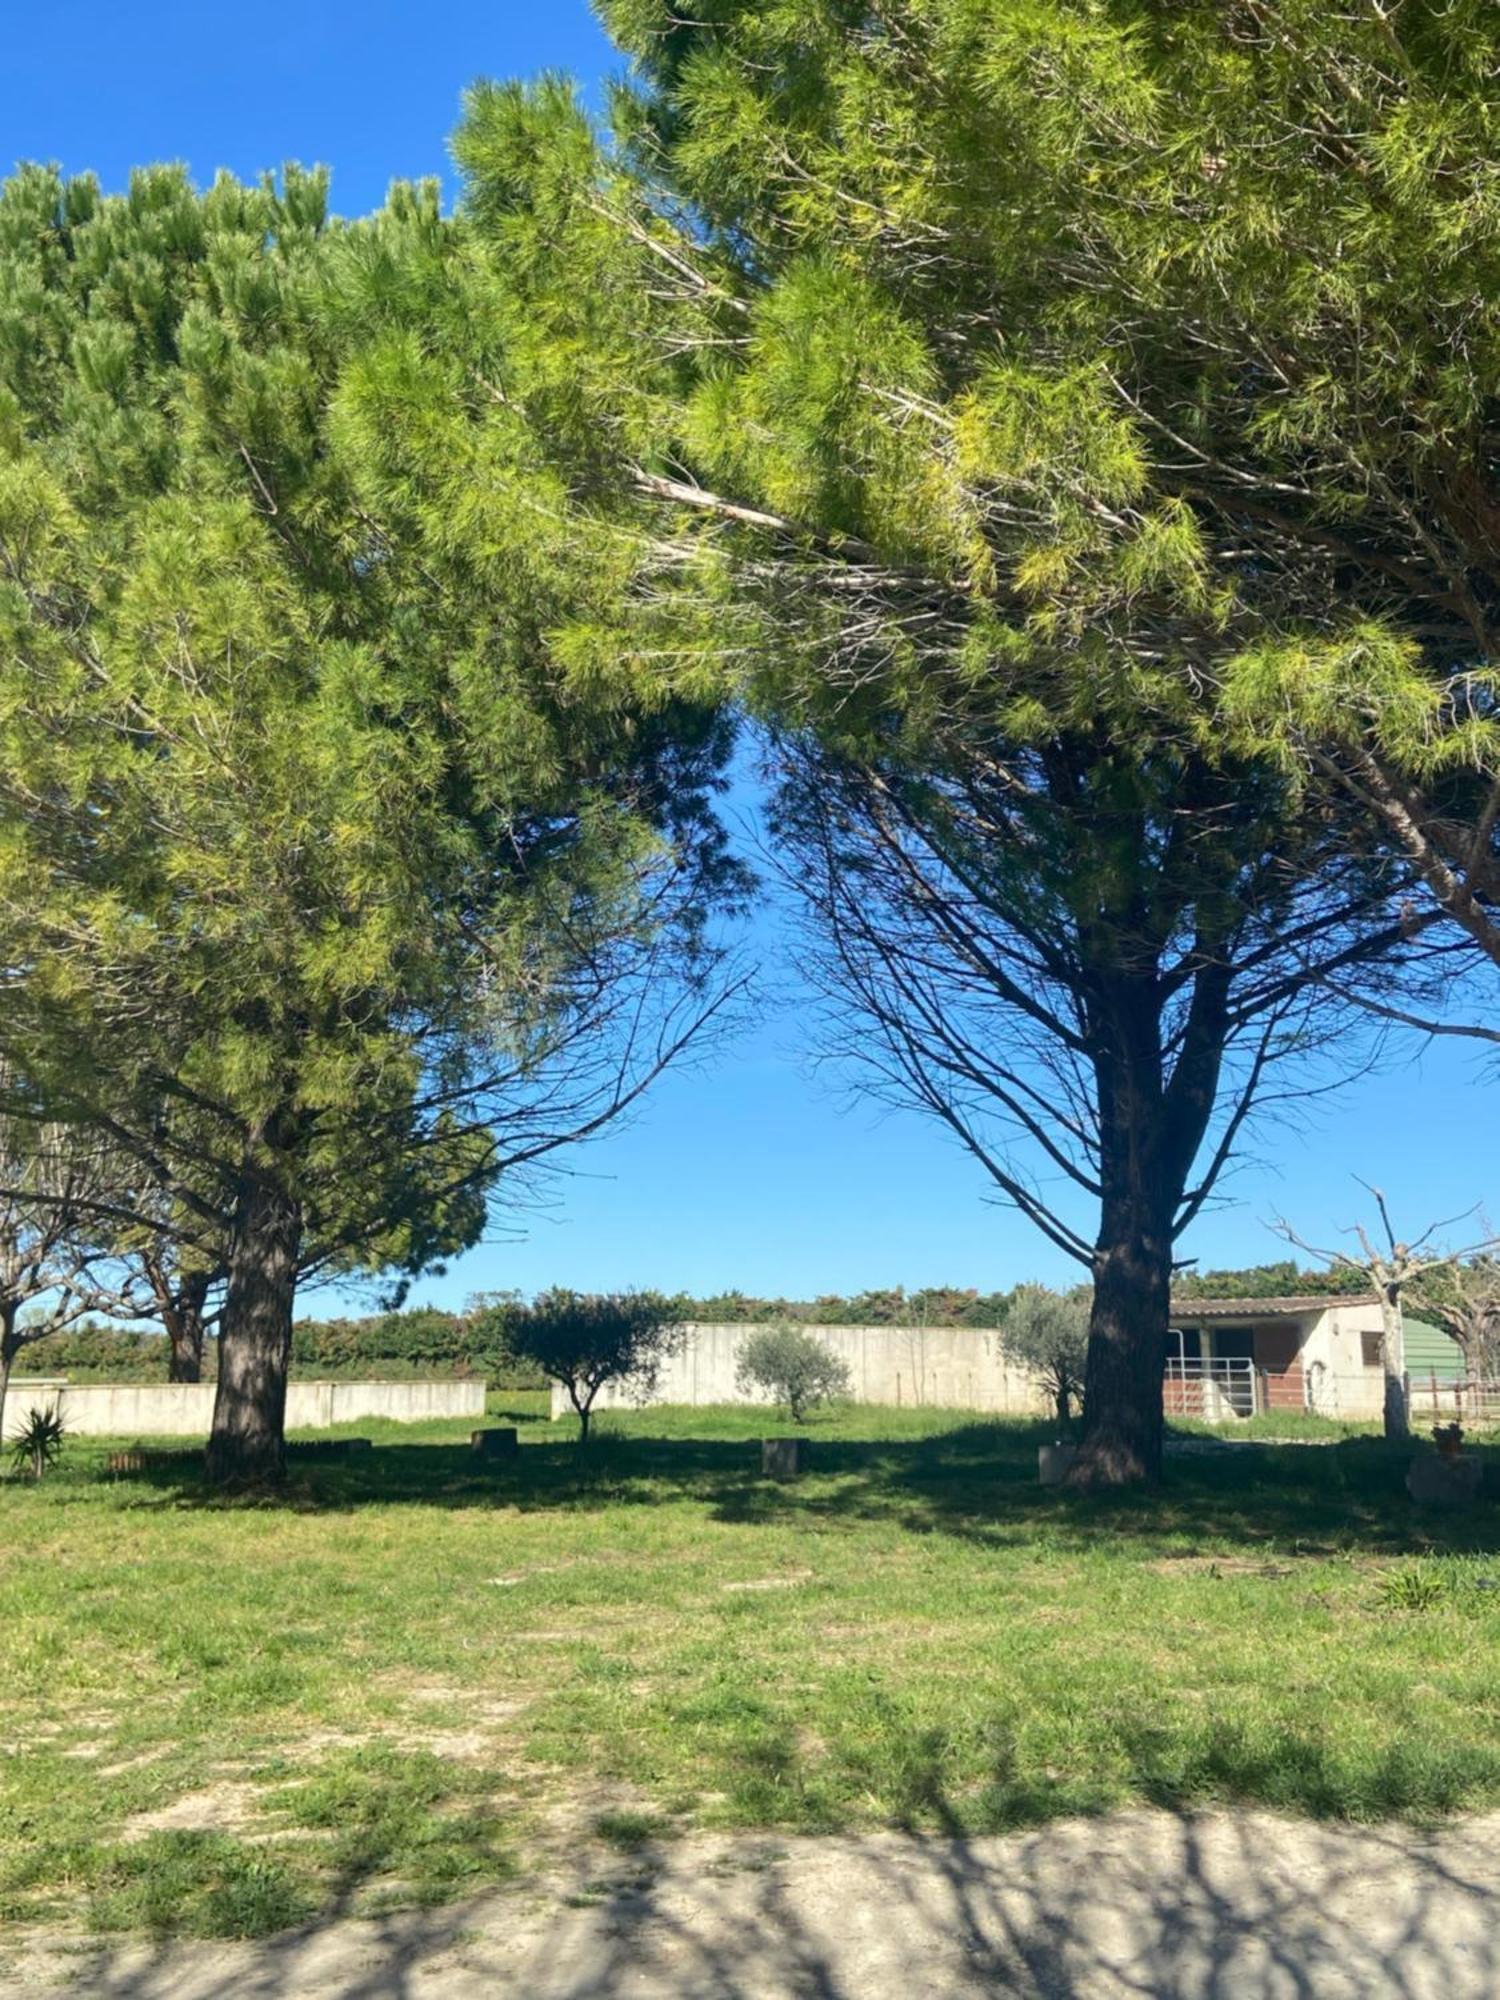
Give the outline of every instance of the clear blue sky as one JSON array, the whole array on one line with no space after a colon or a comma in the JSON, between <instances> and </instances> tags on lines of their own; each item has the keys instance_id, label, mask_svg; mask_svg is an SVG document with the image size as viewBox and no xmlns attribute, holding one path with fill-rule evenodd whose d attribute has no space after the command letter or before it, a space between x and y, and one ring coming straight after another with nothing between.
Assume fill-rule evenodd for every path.
<instances>
[{"instance_id":1,"label":"clear blue sky","mask_svg":"<svg viewBox=\"0 0 1500 2000\"><path fill-rule=\"evenodd\" d=\"M413 1295L456 1302L473 1289L568 1283L594 1289L634 1283L706 1291L728 1287L800 1295L899 1283L956 1282L996 1288L1028 1275L1063 1280L1073 1269L1017 1217L987 1203L980 1171L919 1117L846 1108L831 1079L815 1085L800 1058L805 1044L790 939L773 911L756 924L753 943L785 997L705 1068L664 1080L633 1124L586 1151L520 1240L485 1245ZM11 10L0 56L0 106L6 154L92 170L117 188L133 163L180 158L203 180L221 165L246 176L290 158L332 166L336 207L349 214L378 204L391 178L448 173L446 143L464 86L476 77L566 68L596 86L612 56L581 0L491 5L346 0L248 13L178 0L77 0L64 20L39 8ZM1232 1203L1201 1219L1183 1250L1212 1265L1260 1261L1280 1253L1264 1223L1279 1210L1320 1241L1368 1205L1352 1174L1382 1182L1409 1226L1485 1201L1500 1221L1493 1125L1500 1084L1462 1044L1447 1043L1310 1107L1301 1129L1263 1129L1226 1191Z\"/></svg>"}]
</instances>

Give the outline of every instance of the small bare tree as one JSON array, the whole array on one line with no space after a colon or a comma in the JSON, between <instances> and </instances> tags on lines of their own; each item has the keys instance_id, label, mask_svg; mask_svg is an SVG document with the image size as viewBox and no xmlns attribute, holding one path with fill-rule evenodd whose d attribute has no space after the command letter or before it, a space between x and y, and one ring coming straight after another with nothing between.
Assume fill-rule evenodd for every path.
<instances>
[{"instance_id":1,"label":"small bare tree","mask_svg":"<svg viewBox=\"0 0 1500 2000\"><path fill-rule=\"evenodd\" d=\"M88 1271L92 1260L86 1225L96 1191L97 1167L87 1142L73 1128L0 1117L0 1431L3 1435L5 1405L16 1358L25 1347L68 1326L95 1307Z\"/></svg>"},{"instance_id":2,"label":"small bare tree","mask_svg":"<svg viewBox=\"0 0 1500 2000\"><path fill-rule=\"evenodd\" d=\"M1410 1243L1397 1239L1382 1189L1360 1181L1377 1203L1383 1245L1360 1222L1343 1231L1357 1240L1361 1254L1315 1246L1297 1234L1285 1220L1278 1218L1274 1227L1291 1243L1334 1268L1350 1269L1366 1276L1380 1307L1382 1324L1380 1352L1384 1381L1383 1404L1384 1433L1388 1439L1404 1440L1411 1434L1405 1377L1401 1366L1404 1298L1421 1278L1500 1248L1500 1239L1489 1237L1467 1249L1445 1250L1433 1240L1460 1216L1433 1223Z\"/></svg>"},{"instance_id":3,"label":"small bare tree","mask_svg":"<svg viewBox=\"0 0 1500 2000\"><path fill-rule=\"evenodd\" d=\"M1500 1373L1500 1257L1483 1254L1455 1261L1429 1272L1418 1284L1412 1299L1419 1312L1438 1322L1460 1350L1466 1380L1478 1384Z\"/></svg>"}]
</instances>

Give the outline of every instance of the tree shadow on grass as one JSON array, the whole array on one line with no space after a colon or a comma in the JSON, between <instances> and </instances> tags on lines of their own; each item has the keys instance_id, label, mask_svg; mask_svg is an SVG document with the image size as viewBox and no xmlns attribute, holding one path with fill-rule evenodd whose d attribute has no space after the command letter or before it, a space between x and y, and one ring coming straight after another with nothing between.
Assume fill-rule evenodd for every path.
<instances>
[{"instance_id":1,"label":"tree shadow on grass","mask_svg":"<svg viewBox=\"0 0 1500 2000\"><path fill-rule=\"evenodd\" d=\"M515 1459L482 1461L463 1443L381 1442L344 1461L296 1458L286 1485L267 1493L227 1496L205 1484L197 1454L151 1460L135 1482L185 1508L252 1507L335 1513L392 1505L588 1512L696 1503L721 1523L780 1525L884 1522L912 1534L940 1534L998 1548L1039 1539L1060 1552L1115 1538L1177 1546L1227 1546L1271 1554L1446 1552L1483 1554L1500 1551L1500 1451L1482 1446L1487 1495L1471 1510L1444 1512L1414 1508L1403 1484L1412 1449L1363 1437L1315 1446L1250 1443L1170 1457L1160 1487L1089 1495L1038 1486L1035 1447L1052 1435L1044 1423L972 1423L917 1439L814 1438L803 1477L783 1483L762 1476L756 1439L604 1434L582 1450L566 1437L525 1443Z\"/></svg>"}]
</instances>

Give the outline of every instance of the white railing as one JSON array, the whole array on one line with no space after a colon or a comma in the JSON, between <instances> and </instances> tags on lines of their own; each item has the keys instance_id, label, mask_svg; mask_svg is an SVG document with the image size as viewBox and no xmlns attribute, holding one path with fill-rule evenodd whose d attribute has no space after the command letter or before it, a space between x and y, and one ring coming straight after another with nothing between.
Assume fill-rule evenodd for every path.
<instances>
[{"instance_id":1,"label":"white railing","mask_svg":"<svg viewBox=\"0 0 1500 2000\"><path fill-rule=\"evenodd\" d=\"M1261 1406L1258 1377L1254 1364L1249 1358L1198 1359L1169 1357L1164 1368L1164 1405L1167 1416L1193 1417L1213 1422L1253 1416Z\"/></svg>"}]
</instances>

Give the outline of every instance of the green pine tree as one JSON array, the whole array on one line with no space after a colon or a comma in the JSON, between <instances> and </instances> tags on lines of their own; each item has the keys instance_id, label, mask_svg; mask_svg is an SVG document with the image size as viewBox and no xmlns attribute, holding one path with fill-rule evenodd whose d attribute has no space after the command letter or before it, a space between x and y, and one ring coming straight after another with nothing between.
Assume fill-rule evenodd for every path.
<instances>
[{"instance_id":1,"label":"green pine tree","mask_svg":"<svg viewBox=\"0 0 1500 2000\"><path fill-rule=\"evenodd\" d=\"M638 548L659 579L645 619L635 596L615 629L622 657L647 657L674 610L678 651L731 676L768 726L789 879L808 897L825 988L878 1087L924 1105L972 1149L1002 1191L1090 1272L1094 1284L1082 1477L1135 1478L1160 1467L1162 1358L1175 1244L1206 1201L1277 1065L1326 1035L1330 991L1382 956L1392 980L1411 941L1401 910L1413 871L1353 801L1332 802L1220 696L1266 623L1186 486L1158 479L1157 436L1121 385L1128 309L1086 277L1098 228L1086 203L1100 138L1153 117L1152 35L1094 7L952 0L867 11L819 0L774 7L719 0L686 18L655 0L622 0L603 11L636 69L606 147L559 84L477 91L458 142L476 231L510 259L539 339L583 356L574 391L613 466L597 471L598 490L637 495ZM1130 217L1143 155L1098 196Z\"/></svg>"},{"instance_id":2,"label":"green pine tree","mask_svg":"<svg viewBox=\"0 0 1500 2000\"><path fill-rule=\"evenodd\" d=\"M307 1270L414 1270L476 1237L494 1186L615 1114L717 1003L707 912L737 885L711 805L729 734L702 674L635 660L624 674L601 652L600 619L622 592L617 536L581 496L577 438L540 420L567 386L560 356L530 350L500 263L440 216L435 189L397 189L379 217L347 226L328 217L324 176L288 169L278 187L220 180L200 195L176 168L138 172L122 197L30 167L0 188L0 951L7 970L3 1052L52 1113L101 1131L223 1242L225 1285L210 1466L221 1478L278 1471L294 1285Z\"/></svg>"}]
</instances>

